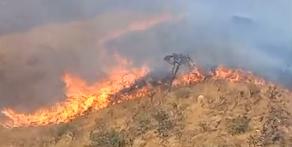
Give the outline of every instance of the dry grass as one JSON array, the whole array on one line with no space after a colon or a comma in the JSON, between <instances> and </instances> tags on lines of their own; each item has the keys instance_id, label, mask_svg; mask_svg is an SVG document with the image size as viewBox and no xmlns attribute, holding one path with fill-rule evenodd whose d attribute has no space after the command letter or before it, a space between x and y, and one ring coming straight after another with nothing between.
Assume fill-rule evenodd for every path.
<instances>
[{"instance_id":1,"label":"dry grass","mask_svg":"<svg viewBox=\"0 0 292 147\"><path fill-rule=\"evenodd\" d=\"M249 119L245 116L241 116L237 117L233 119L229 120L226 127L227 127L227 131L231 134L233 135L237 135L242 134L247 132L249 128L250 119Z\"/></svg>"},{"instance_id":2,"label":"dry grass","mask_svg":"<svg viewBox=\"0 0 292 147\"><path fill-rule=\"evenodd\" d=\"M120 132L113 129L109 130L94 130L94 131L90 133L90 136L91 144L88 146L93 147L124 147L126 143L125 137L123 133Z\"/></svg>"},{"instance_id":3,"label":"dry grass","mask_svg":"<svg viewBox=\"0 0 292 147\"><path fill-rule=\"evenodd\" d=\"M101 111L92 113L85 117L67 124L57 125L50 131L46 128L33 128L10 130L1 129L0 136L1 146L5 147L13 145L16 147L40 147L44 146L53 147L78 147L82 146L93 147L134 147L138 146L151 147L170 146L168 147L184 146L189 147L214 146L254 146L287 145L292 142L291 132L287 129L283 131L283 128L288 128L292 126L287 122L291 121L291 112L286 106L286 100L291 98L292 94L283 92L277 88L259 87L252 85L237 84L220 81L206 81L192 87L173 89L169 94L156 92L152 96L112 106ZM203 97L202 105L194 99L199 96Z\"/></svg>"}]
</instances>

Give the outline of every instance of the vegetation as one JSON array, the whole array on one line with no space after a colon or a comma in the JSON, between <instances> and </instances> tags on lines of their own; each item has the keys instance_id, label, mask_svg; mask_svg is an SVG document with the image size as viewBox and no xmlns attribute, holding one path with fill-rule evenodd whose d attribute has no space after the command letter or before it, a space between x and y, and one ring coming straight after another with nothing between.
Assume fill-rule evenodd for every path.
<instances>
[{"instance_id":1,"label":"vegetation","mask_svg":"<svg viewBox=\"0 0 292 147\"><path fill-rule=\"evenodd\" d=\"M235 135L242 134L244 133L248 130L249 126L250 119L249 119L245 116L240 116L235 118L231 120L229 120L229 122L227 124L227 130L230 134Z\"/></svg>"},{"instance_id":2,"label":"vegetation","mask_svg":"<svg viewBox=\"0 0 292 147\"><path fill-rule=\"evenodd\" d=\"M172 122L169 115L166 111L162 110L159 110L153 115L154 119L158 122L158 126L157 129L159 136L164 137L168 137L169 135L169 131L173 129L174 127L174 122Z\"/></svg>"},{"instance_id":3,"label":"vegetation","mask_svg":"<svg viewBox=\"0 0 292 147\"><path fill-rule=\"evenodd\" d=\"M122 133L117 131L113 129L109 130L96 130L92 132L91 132L90 136L91 144L90 146L95 147L124 147L126 142L123 134Z\"/></svg>"},{"instance_id":4,"label":"vegetation","mask_svg":"<svg viewBox=\"0 0 292 147\"><path fill-rule=\"evenodd\" d=\"M66 124L40 128L34 128L12 129L11 131L0 129L0 147L12 146L37 147L43 146L52 147L58 146L63 147L139 147L184 146L198 147L205 146L255 146L292 146L292 134L288 128L291 127L291 112L287 101L291 98L292 94L283 92L283 90L269 87L260 87L248 85L230 83L222 81L207 80L192 87L180 88L173 88L171 92L165 93L153 90L155 94L149 97L134 100L111 106L100 111L91 113L79 119ZM195 99L200 97L203 101ZM221 90L218 91L219 86Z\"/></svg>"}]
</instances>

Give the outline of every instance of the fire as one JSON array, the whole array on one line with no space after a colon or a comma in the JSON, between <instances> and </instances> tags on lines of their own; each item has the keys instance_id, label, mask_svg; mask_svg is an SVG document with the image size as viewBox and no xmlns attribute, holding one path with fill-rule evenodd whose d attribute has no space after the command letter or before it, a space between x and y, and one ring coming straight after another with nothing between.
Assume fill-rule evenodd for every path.
<instances>
[{"instance_id":1,"label":"fire","mask_svg":"<svg viewBox=\"0 0 292 147\"><path fill-rule=\"evenodd\" d=\"M209 75L205 75L197 68L195 68L191 71L187 73L180 75L174 80L173 85L176 86L184 86L189 85L196 84L203 81L206 77L210 77L215 80L226 80L234 83L239 82L252 83L259 86L266 85L267 83L265 80L259 77L248 71L245 71L241 69L234 69L225 67L221 65L220 65Z\"/></svg>"},{"instance_id":2,"label":"fire","mask_svg":"<svg viewBox=\"0 0 292 147\"><path fill-rule=\"evenodd\" d=\"M205 75L202 74L198 69L199 68L194 68L193 70L186 74L184 74L180 76L175 80L174 79L173 85L176 86L183 86L187 85L194 84L198 83L204 80L205 76Z\"/></svg>"},{"instance_id":3,"label":"fire","mask_svg":"<svg viewBox=\"0 0 292 147\"><path fill-rule=\"evenodd\" d=\"M222 79L227 80L231 82L240 82L253 83L257 85L264 85L266 84L265 80L262 79L256 76L250 72L247 72L241 69L233 69L227 68L221 65L222 66L217 67L213 73L212 74L213 78L216 79Z\"/></svg>"},{"instance_id":4,"label":"fire","mask_svg":"<svg viewBox=\"0 0 292 147\"><path fill-rule=\"evenodd\" d=\"M63 78L66 90L66 98L64 101L47 108L42 108L30 114L20 113L8 108L3 110L2 113L9 119L2 125L6 127L19 127L40 126L44 126L50 124L54 124L65 123L85 114L87 112L91 110L99 110L109 106L109 105L116 104L129 100L145 96L151 93L151 90L147 84L135 85L137 81L144 77L149 71L147 67L137 68L131 66L131 62L116 55L116 59L119 60L120 65L109 72L108 76L102 80L90 85L79 77L69 73L66 73ZM264 80L255 76L249 72L245 72L240 69L230 69L220 65L211 75L205 75L196 68L187 73L179 75L173 82L174 86L183 86L195 84L201 82L209 77L216 80L226 80L232 82L244 82L253 83L257 85L262 85L266 83Z\"/></svg>"},{"instance_id":5,"label":"fire","mask_svg":"<svg viewBox=\"0 0 292 147\"><path fill-rule=\"evenodd\" d=\"M111 104L111 96L126 88L130 87L136 80L144 76L148 73L148 67L137 68L129 67L127 61L123 60L120 66L115 68L110 72L108 77L102 80L91 85L89 85L83 80L78 77L68 73L65 74L63 79L65 83L66 87L66 99L62 102L60 102L48 108L43 108L36 111L30 114L26 114L17 112L12 109L8 108L3 110L2 113L10 119L6 122L2 126L9 127L19 127L38 126L42 126L50 124L55 124L68 122L73 119L77 117L82 115L89 110L93 109L95 110L99 110L106 107ZM146 91L140 91L135 97L144 95ZM129 96L130 99L134 98L134 96Z\"/></svg>"}]
</instances>

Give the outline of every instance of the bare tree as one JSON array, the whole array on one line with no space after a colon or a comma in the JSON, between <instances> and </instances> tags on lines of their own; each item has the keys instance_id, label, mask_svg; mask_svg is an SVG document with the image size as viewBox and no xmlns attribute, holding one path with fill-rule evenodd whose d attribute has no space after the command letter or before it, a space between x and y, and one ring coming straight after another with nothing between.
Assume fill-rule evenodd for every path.
<instances>
[{"instance_id":1,"label":"bare tree","mask_svg":"<svg viewBox=\"0 0 292 147\"><path fill-rule=\"evenodd\" d=\"M168 55L164 57L164 60L171 65L172 65L171 78L169 83L170 89L171 87L173 82L176 77L177 74L179 70L181 65L186 65L191 71L195 66L195 65L192 59L187 55L180 54L174 53L172 55Z\"/></svg>"}]
</instances>

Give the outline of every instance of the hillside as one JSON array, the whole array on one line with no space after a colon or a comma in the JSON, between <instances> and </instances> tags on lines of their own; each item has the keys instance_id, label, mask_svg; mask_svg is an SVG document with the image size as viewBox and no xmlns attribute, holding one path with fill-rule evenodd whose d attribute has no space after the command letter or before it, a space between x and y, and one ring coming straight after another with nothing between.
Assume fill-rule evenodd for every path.
<instances>
[{"instance_id":1,"label":"hillside","mask_svg":"<svg viewBox=\"0 0 292 147\"><path fill-rule=\"evenodd\" d=\"M233 147L260 146L292 146L292 105L290 101L292 94L287 90L267 84L262 86L251 83L241 82L231 82L227 80L221 80L207 79L197 84L186 86L179 86L175 88L170 92L162 90L158 87L153 87L151 94L137 99L110 106L99 111L94 111L78 118L69 123L41 127L0 129L0 145L4 147L126 147L130 146L137 147Z\"/></svg>"}]
</instances>

